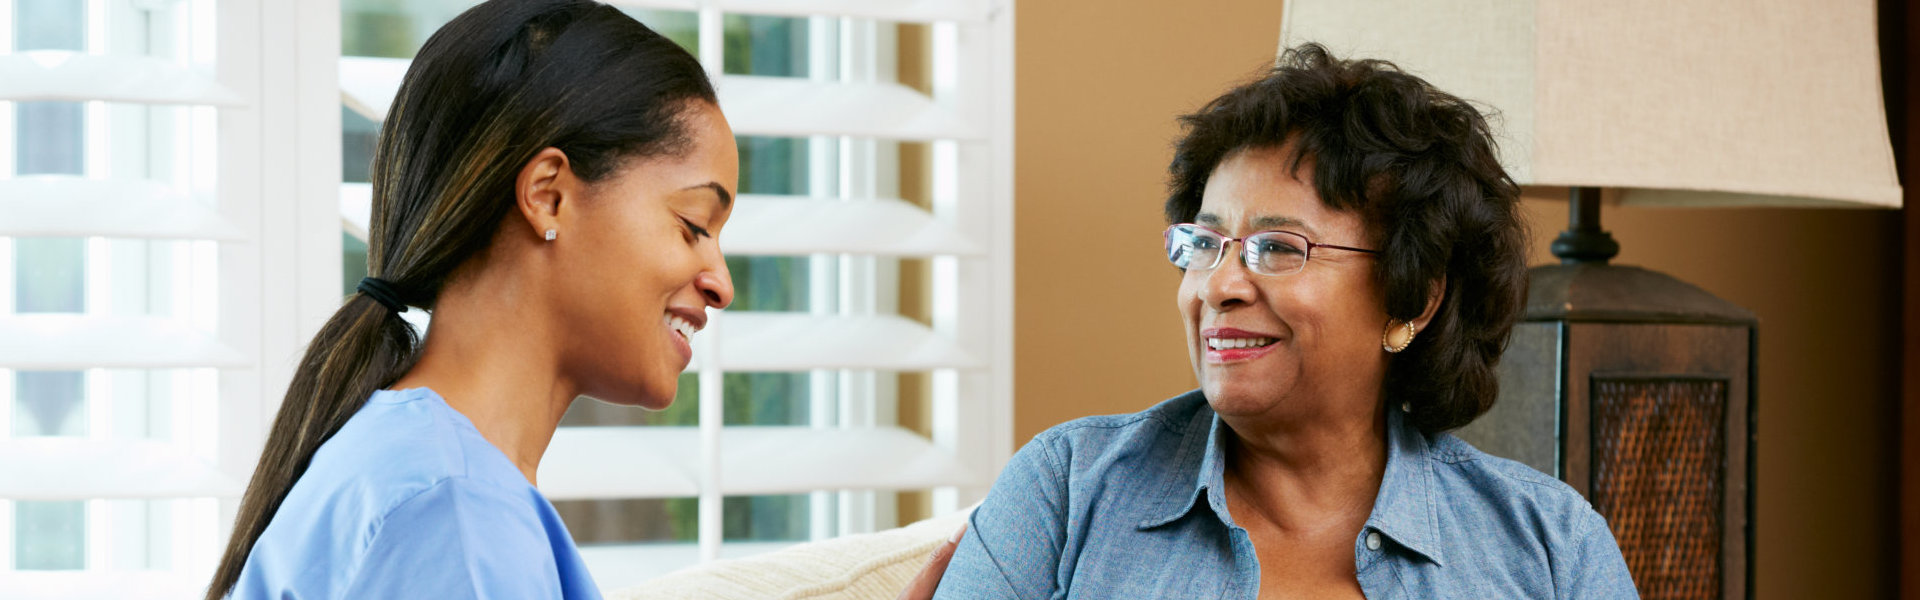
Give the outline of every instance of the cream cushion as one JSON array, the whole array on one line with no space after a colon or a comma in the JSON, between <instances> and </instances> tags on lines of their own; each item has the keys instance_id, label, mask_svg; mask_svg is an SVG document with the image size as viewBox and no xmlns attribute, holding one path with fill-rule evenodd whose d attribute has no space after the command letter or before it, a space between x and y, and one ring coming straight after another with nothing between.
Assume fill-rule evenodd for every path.
<instances>
[{"instance_id":1,"label":"cream cushion","mask_svg":"<svg viewBox=\"0 0 1920 600\"><path fill-rule=\"evenodd\" d=\"M671 600L694 599L725 600L893 600L925 565L931 553L965 523L971 509L889 530L806 543L762 555L710 563L676 571L639 585L613 590L605 595L610 600Z\"/></svg>"}]
</instances>

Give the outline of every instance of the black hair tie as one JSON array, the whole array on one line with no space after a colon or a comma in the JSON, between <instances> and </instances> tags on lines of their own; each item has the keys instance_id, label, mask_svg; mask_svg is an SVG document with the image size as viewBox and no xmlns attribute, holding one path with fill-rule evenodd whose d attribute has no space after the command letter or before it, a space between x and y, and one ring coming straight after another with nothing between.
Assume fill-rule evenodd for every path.
<instances>
[{"instance_id":1,"label":"black hair tie","mask_svg":"<svg viewBox=\"0 0 1920 600\"><path fill-rule=\"evenodd\" d=\"M399 300L397 295L388 282L374 277L365 277L358 283L356 290L372 298L392 311L399 313L405 313L408 309L407 305Z\"/></svg>"}]
</instances>

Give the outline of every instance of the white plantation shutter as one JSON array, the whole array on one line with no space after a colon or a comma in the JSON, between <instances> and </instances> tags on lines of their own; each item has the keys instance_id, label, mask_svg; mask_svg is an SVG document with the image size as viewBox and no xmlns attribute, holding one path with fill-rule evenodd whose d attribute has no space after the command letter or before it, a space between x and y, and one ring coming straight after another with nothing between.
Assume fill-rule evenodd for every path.
<instances>
[{"instance_id":1,"label":"white plantation shutter","mask_svg":"<svg viewBox=\"0 0 1920 600\"><path fill-rule=\"evenodd\" d=\"M275 407L305 340L338 302L339 250L331 182L338 180L337 109L331 102L338 9L255 0L0 0L0 299L0 598L196 598L203 594Z\"/></svg>"},{"instance_id":2,"label":"white plantation shutter","mask_svg":"<svg viewBox=\"0 0 1920 600\"><path fill-rule=\"evenodd\" d=\"M623 0L621 7L691 11L698 23L697 53L714 76L723 110L737 136L807 137L817 158L811 194L789 196L743 193L719 242L728 256L802 256L815 274L811 309L804 312L718 310L694 343L699 412L697 427L637 426L561 427L540 467L541 490L554 501L698 497L697 543L587 545L581 548L602 588L611 589L699 561L763 551L781 544L722 541L725 497L811 493L815 538L893 525L874 491L933 490L936 515L962 507L980 498L1011 451L1012 6L1010 0ZM814 31L838 32L812 41L831 65L799 78L724 74L723 24L730 13L807 18ZM724 426L726 374L811 372L813 420L803 426ZM932 156L932 210L896 198L878 197L862 174L889 160L876 144L895 141L929 142ZM409 63L407 59L348 57L339 66L341 101L351 111L376 123L384 117ZM927 23L932 40L933 94L891 81L889 50L874 41L877 24ZM931 374L933 436L924 437L892 422L892 387L875 373L922 372ZM932 325L901 316L886 301L896 258L928 259L931 267ZM339 192L345 231L364 237L371 203L369 185L348 183Z\"/></svg>"}]
</instances>

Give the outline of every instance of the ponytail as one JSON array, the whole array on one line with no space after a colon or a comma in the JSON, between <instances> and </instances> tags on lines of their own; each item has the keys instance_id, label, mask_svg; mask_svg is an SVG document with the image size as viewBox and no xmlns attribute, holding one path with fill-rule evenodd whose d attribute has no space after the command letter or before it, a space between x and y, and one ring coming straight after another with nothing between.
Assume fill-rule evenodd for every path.
<instances>
[{"instance_id":1,"label":"ponytail","mask_svg":"<svg viewBox=\"0 0 1920 600\"><path fill-rule=\"evenodd\" d=\"M351 296L317 333L298 366L242 500L231 537L208 593L208 600L224 597L236 582L255 541L259 538L293 485L305 471L320 445L338 431L364 404L373 391L386 387L407 371L416 359L417 337L410 325L382 303L362 293Z\"/></svg>"}]
</instances>

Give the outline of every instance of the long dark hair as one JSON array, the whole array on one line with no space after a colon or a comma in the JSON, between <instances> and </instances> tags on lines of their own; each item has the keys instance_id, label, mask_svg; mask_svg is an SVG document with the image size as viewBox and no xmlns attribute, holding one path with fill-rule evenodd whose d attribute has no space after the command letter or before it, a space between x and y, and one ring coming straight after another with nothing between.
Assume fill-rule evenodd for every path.
<instances>
[{"instance_id":1,"label":"long dark hair","mask_svg":"<svg viewBox=\"0 0 1920 600\"><path fill-rule=\"evenodd\" d=\"M577 176L590 182L609 175L630 158L678 154L692 144L683 118L697 102L717 103L712 84L696 59L672 42L611 7L584 0L490 0L463 13L431 36L414 60L386 118L372 167L373 205L367 272L386 281L403 304L431 309L450 274L486 248L515 204L513 184L524 163L547 146L563 151ZM241 504L231 537L206 595L211 600L229 594L258 539L321 445L344 425L375 391L392 384L416 362L420 339L396 313L365 294L351 295L312 340L293 377Z\"/></svg>"}]
</instances>

